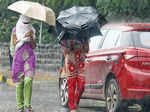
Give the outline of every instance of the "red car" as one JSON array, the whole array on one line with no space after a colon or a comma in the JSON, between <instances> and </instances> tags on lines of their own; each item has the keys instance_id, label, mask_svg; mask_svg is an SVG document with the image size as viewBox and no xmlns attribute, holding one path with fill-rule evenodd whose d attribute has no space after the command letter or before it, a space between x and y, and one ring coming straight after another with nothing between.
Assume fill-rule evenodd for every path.
<instances>
[{"instance_id":1,"label":"red car","mask_svg":"<svg viewBox=\"0 0 150 112\"><path fill-rule=\"evenodd\" d=\"M98 36L91 39L90 46L90 50L88 54L86 59L87 67L85 74L86 80L86 88L82 98L88 98L104 100L106 101L106 108L107 112L117 112L121 108L126 106L130 103L123 103L129 101L138 101L143 102L142 104L150 105L150 101L148 102L150 94L150 24L106 24L101 30L104 36ZM63 106L67 105L68 98L67 91L67 83L65 73L60 73L60 99ZM121 110L127 109L127 107L123 109Z\"/></svg>"}]
</instances>

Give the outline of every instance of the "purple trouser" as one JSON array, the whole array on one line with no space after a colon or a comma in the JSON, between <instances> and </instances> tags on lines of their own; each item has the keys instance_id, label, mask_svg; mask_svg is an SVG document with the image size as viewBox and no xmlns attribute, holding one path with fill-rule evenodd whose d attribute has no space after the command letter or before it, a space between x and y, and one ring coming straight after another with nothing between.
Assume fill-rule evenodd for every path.
<instances>
[{"instance_id":1,"label":"purple trouser","mask_svg":"<svg viewBox=\"0 0 150 112\"><path fill-rule=\"evenodd\" d=\"M33 50L30 46L30 43L26 43L20 47L15 53L13 58L12 71L12 76L13 82L19 82L20 73L21 74L23 74L25 76L31 76L29 75L33 76L34 75L35 67L35 56Z\"/></svg>"}]
</instances>

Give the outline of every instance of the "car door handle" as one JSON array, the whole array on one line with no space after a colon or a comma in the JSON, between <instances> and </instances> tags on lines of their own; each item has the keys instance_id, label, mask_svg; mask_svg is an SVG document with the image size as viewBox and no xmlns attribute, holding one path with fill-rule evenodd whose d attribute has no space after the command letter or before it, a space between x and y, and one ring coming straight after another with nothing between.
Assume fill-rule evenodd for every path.
<instances>
[{"instance_id":1,"label":"car door handle","mask_svg":"<svg viewBox=\"0 0 150 112\"><path fill-rule=\"evenodd\" d=\"M106 61L111 61L112 58L109 56L106 58Z\"/></svg>"}]
</instances>

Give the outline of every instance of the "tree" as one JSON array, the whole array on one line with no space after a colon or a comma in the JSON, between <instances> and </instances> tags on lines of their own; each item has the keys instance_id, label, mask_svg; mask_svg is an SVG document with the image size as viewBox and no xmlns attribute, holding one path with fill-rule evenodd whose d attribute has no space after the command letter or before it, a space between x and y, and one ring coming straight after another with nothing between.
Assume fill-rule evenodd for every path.
<instances>
[{"instance_id":1,"label":"tree","mask_svg":"<svg viewBox=\"0 0 150 112\"><path fill-rule=\"evenodd\" d=\"M45 5L51 8L55 11L56 15L56 17L58 16L60 11L65 9L70 8L73 6L92 6L96 8L98 12L101 16L102 17L104 16L108 20L110 21L114 19L119 21L118 18L121 19L125 19L128 21L133 18L139 18L144 21L147 19L147 22L149 22L149 18L150 8L150 0L43 0L45 1ZM12 11L7 10L7 6L14 2L19 1L17 0L0 0L0 39L1 43L3 41L8 42L8 41L10 37L12 28L14 27L18 19L19 15L19 14ZM43 27L43 31L42 35L43 35L42 39L42 43L55 43L55 37L52 35L48 34L48 27L50 27L46 24L45 23ZM33 26L36 28L37 32L37 36L39 35L40 23L39 21L33 20ZM42 3L42 0L28 0L37 2Z\"/></svg>"}]
</instances>

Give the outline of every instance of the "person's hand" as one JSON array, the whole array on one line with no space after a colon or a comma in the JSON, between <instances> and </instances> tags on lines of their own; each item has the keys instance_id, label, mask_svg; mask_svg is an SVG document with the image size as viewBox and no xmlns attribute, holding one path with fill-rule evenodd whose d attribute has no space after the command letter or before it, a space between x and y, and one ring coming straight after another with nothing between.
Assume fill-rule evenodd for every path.
<instances>
[{"instance_id":1,"label":"person's hand","mask_svg":"<svg viewBox=\"0 0 150 112\"><path fill-rule=\"evenodd\" d=\"M28 32L25 34L25 37L29 37L33 38L33 31L32 30Z\"/></svg>"},{"instance_id":2,"label":"person's hand","mask_svg":"<svg viewBox=\"0 0 150 112\"><path fill-rule=\"evenodd\" d=\"M32 30L30 32L31 37L30 35L31 40L32 38L33 40L33 36L34 34Z\"/></svg>"},{"instance_id":3,"label":"person's hand","mask_svg":"<svg viewBox=\"0 0 150 112\"><path fill-rule=\"evenodd\" d=\"M30 37L31 35L30 31L26 33L25 36L26 37Z\"/></svg>"},{"instance_id":4,"label":"person's hand","mask_svg":"<svg viewBox=\"0 0 150 112\"><path fill-rule=\"evenodd\" d=\"M30 37L26 37L26 38L21 39L25 42L30 41Z\"/></svg>"}]
</instances>

